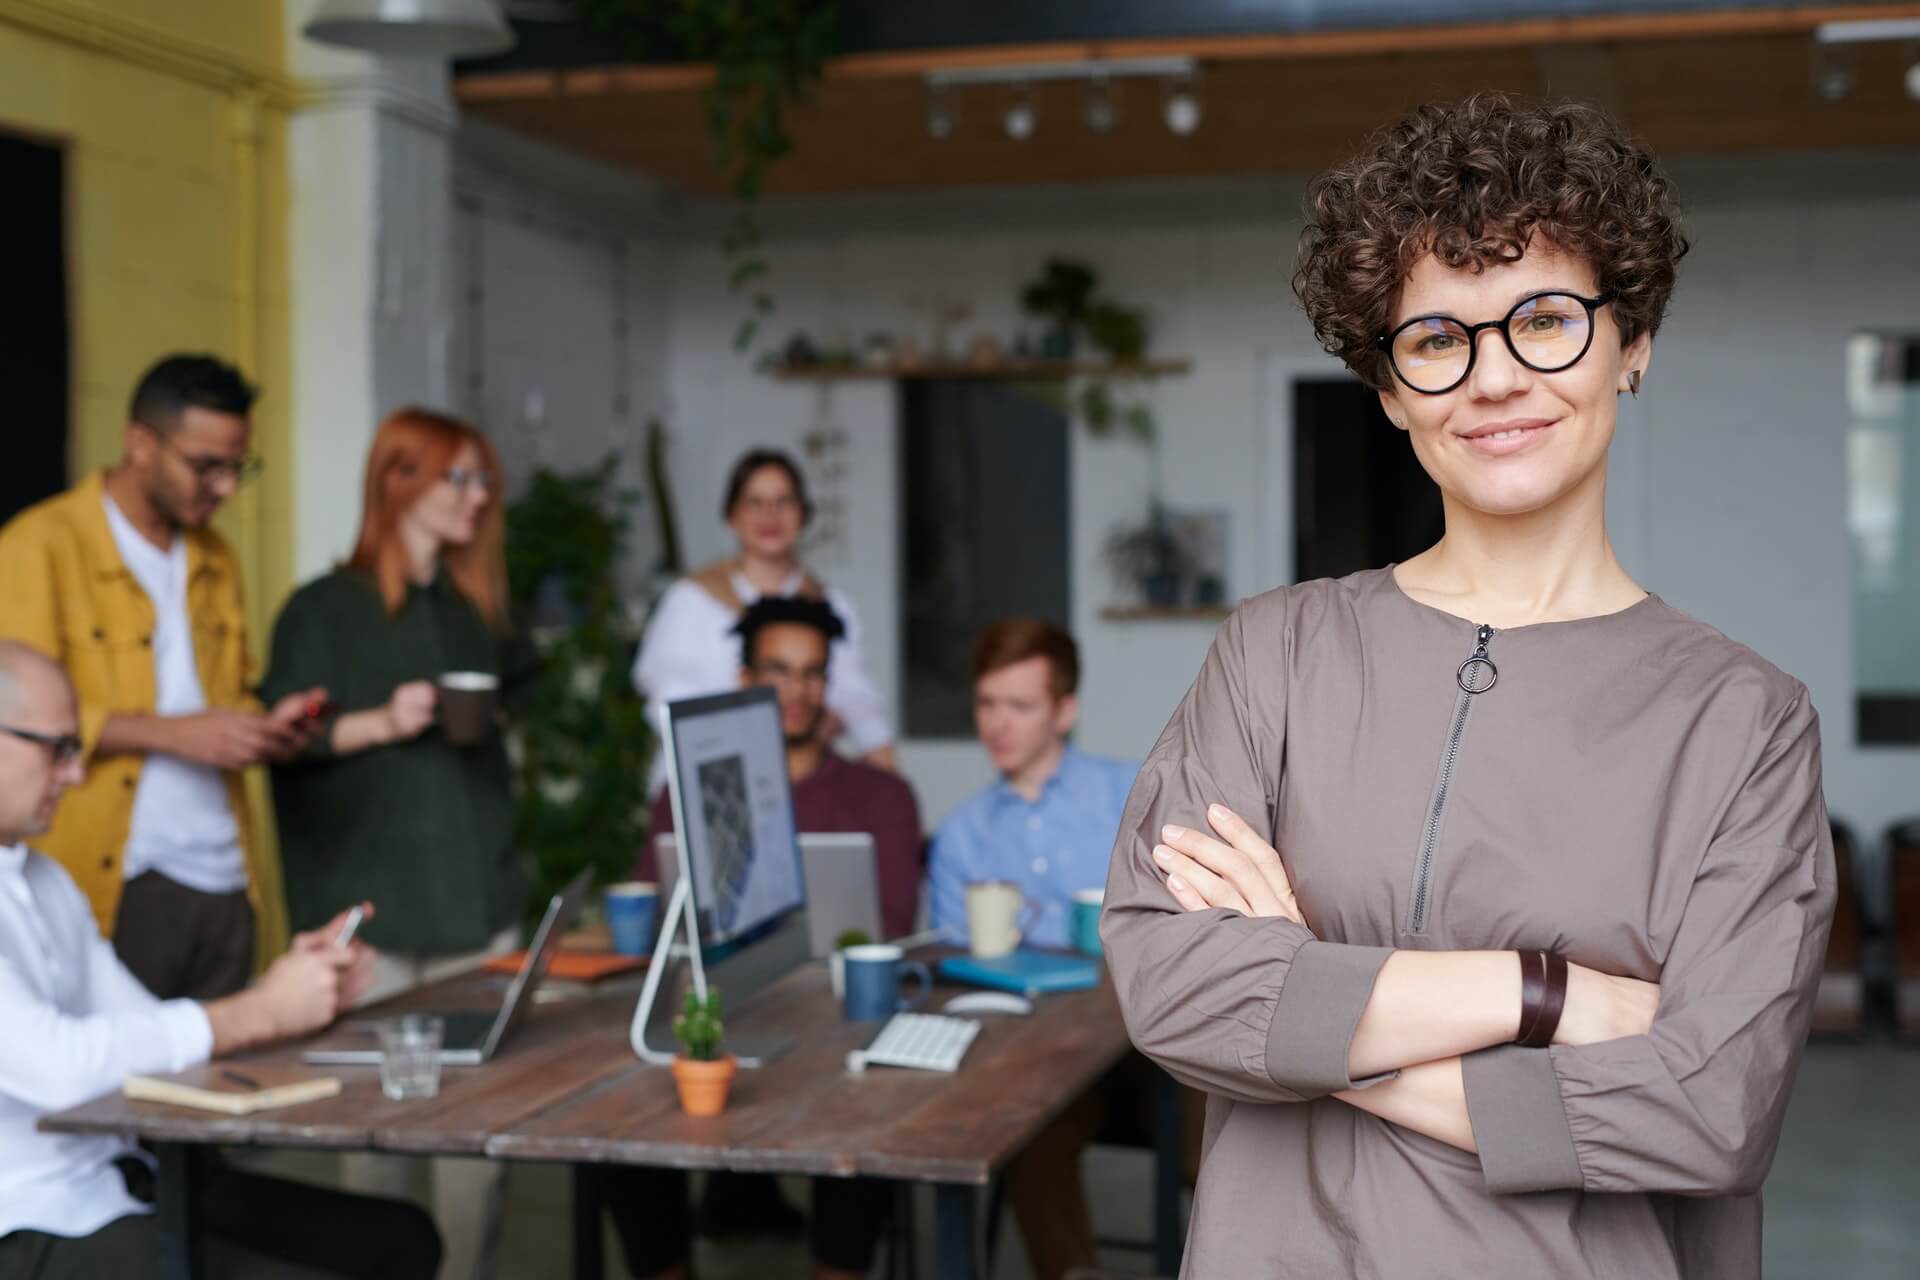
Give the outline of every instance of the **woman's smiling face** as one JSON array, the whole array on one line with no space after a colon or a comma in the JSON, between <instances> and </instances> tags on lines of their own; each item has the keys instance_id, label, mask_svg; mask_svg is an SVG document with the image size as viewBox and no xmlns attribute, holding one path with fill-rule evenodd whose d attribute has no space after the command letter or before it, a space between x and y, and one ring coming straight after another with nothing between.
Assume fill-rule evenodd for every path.
<instances>
[{"instance_id":1,"label":"woman's smiling face","mask_svg":"<svg viewBox=\"0 0 1920 1280\"><path fill-rule=\"evenodd\" d=\"M1459 386L1438 394L1421 394L1397 380L1379 394L1388 418L1407 432L1421 465L1450 499L1487 515L1518 515L1544 510L1602 473L1615 424L1618 394L1628 389L1629 373L1646 370L1651 344L1644 334L1624 347L1609 306L1594 310L1591 344L1576 364L1557 372L1542 373L1517 360L1496 327L1477 332L1471 371ZM1447 316L1469 325L1502 318L1522 300L1549 291L1592 298L1601 294L1591 265L1536 236L1522 257L1476 270L1446 267L1430 254L1414 265L1403 287L1388 331L1416 317Z\"/></svg>"}]
</instances>

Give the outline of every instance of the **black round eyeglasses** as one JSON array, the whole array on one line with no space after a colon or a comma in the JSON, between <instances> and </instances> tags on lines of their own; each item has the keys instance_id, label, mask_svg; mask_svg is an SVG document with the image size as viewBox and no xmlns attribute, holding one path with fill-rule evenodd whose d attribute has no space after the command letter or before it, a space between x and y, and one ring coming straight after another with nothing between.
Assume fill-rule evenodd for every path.
<instances>
[{"instance_id":1,"label":"black round eyeglasses","mask_svg":"<svg viewBox=\"0 0 1920 1280\"><path fill-rule=\"evenodd\" d=\"M1523 298L1502 318L1470 325L1450 316L1434 315L1411 318L1375 341L1388 357L1393 372L1409 389L1424 394L1441 394L1459 387L1469 376L1476 360L1478 335L1485 329L1498 329L1515 359L1528 368L1547 373L1565 370L1583 358L1593 342L1595 310L1615 300L1613 294L1589 297L1563 291L1546 291Z\"/></svg>"}]
</instances>

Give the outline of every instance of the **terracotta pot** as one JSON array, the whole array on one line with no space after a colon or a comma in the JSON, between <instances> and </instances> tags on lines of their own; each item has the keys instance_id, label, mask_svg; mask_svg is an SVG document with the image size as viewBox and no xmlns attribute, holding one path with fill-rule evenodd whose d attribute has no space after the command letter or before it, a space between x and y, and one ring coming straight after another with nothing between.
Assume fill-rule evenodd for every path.
<instances>
[{"instance_id":1,"label":"terracotta pot","mask_svg":"<svg viewBox=\"0 0 1920 1280\"><path fill-rule=\"evenodd\" d=\"M725 1109L731 1084L739 1068L734 1055L728 1054L722 1058L710 1061L699 1061L678 1055L672 1063L672 1070L683 1110L690 1116L709 1117L721 1114Z\"/></svg>"}]
</instances>

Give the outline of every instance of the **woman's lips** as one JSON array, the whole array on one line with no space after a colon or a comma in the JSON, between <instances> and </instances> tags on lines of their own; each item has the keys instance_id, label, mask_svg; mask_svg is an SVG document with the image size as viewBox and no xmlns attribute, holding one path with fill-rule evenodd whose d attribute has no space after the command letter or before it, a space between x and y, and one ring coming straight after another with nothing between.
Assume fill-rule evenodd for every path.
<instances>
[{"instance_id":1,"label":"woman's lips","mask_svg":"<svg viewBox=\"0 0 1920 1280\"><path fill-rule=\"evenodd\" d=\"M1552 429L1554 423L1546 420L1524 420L1499 425L1498 429L1491 431L1481 428L1474 434L1460 436L1467 446L1483 456L1493 457L1506 456L1528 448L1537 443Z\"/></svg>"}]
</instances>

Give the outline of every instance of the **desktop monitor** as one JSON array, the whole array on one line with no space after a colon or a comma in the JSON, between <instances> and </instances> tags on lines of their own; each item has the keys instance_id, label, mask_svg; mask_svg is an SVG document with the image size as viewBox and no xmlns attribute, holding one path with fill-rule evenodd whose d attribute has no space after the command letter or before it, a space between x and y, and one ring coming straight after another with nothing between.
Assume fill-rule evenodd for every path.
<instances>
[{"instance_id":1,"label":"desktop monitor","mask_svg":"<svg viewBox=\"0 0 1920 1280\"><path fill-rule=\"evenodd\" d=\"M725 948L757 939L805 902L804 881L778 704L774 691L764 687L668 703L662 737L667 753L669 797L677 831L683 835L684 862L703 947Z\"/></svg>"}]
</instances>

